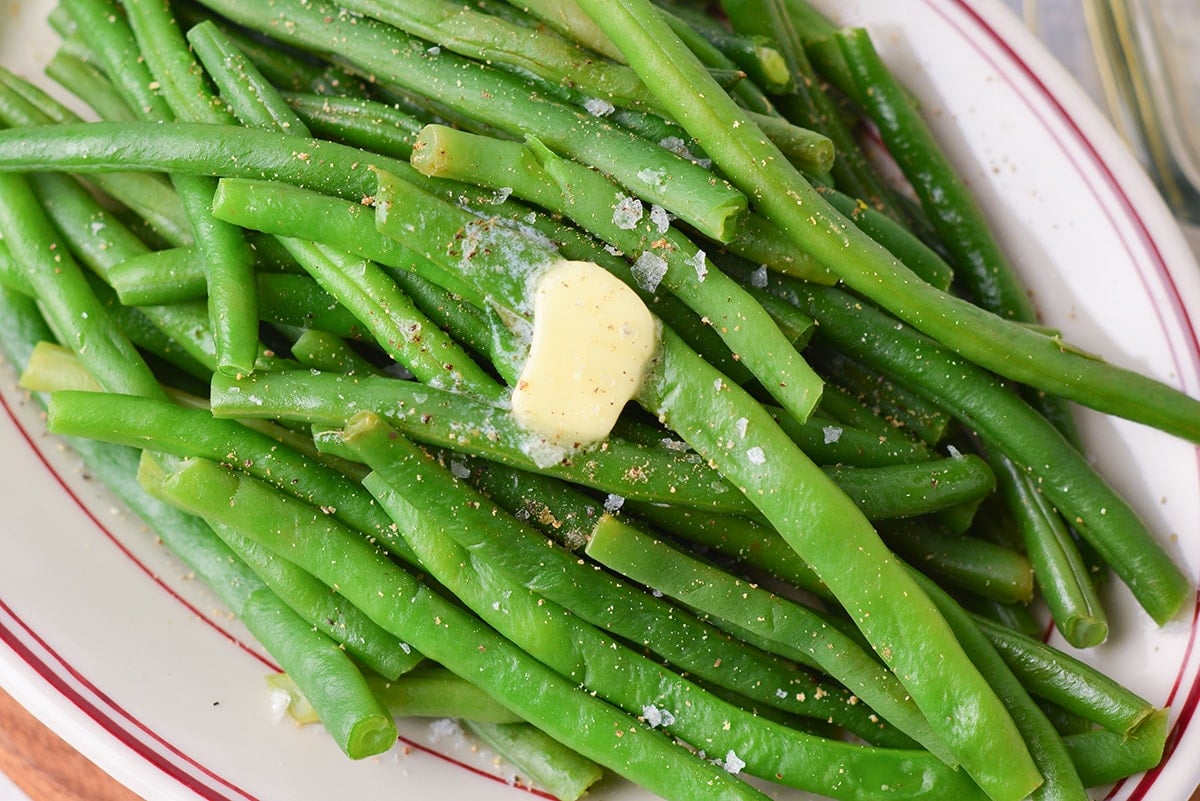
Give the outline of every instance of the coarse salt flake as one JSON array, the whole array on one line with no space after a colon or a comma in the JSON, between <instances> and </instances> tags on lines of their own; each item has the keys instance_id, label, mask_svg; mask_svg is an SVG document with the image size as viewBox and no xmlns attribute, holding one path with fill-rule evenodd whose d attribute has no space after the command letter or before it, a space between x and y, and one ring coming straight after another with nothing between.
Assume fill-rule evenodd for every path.
<instances>
[{"instance_id":1,"label":"coarse salt flake","mask_svg":"<svg viewBox=\"0 0 1200 801\"><path fill-rule=\"evenodd\" d=\"M656 204L652 204L650 212L650 219L659 234L667 232L670 226L671 217L668 211L663 207Z\"/></svg>"},{"instance_id":2,"label":"coarse salt flake","mask_svg":"<svg viewBox=\"0 0 1200 801\"><path fill-rule=\"evenodd\" d=\"M597 98L589 98L583 104L585 109L591 116L602 117L612 114L615 110L615 106L610 102L606 100Z\"/></svg>"},{"instance_id":3,"label":"coarse salt flake","mask_svg":"<svg viewBox=\"0 0 1200 801\"><path fill-rule=\"evenodd\" d=\"M621 195L614 208L612 223L622 230L633 230L641 220L644 214L641 200L637 198Z\"/></svg>"},{"instance_id":4,"label":"coarse salt flake","mask_svg":"<svg viewBox=\"0 0 1200 801\"><path fill-rule=\"evenodd\" d=\"M753 287L761 289L766 287L768 283L768 275L766 265L762 265L753 271L750 277L750 282Z\"/></svg>"},{"instance_id":5,"label":"coarse salt flake","mask_svg":"<svg viewBox=\"0 0 1200 801\"><path fill-rule=\"evenodd\" d=\"M652 728L657 728L661 726L670 726L674 724L675 720L675 716L667 709L661 709L653 705L647 705L643 707L642 714L644 721Z\"/></svg>"},{"instance_id":6,"label":"coarse salt flake","mask_svg":"<svg viewBox=\"0 0 1200 801\"><path fill-rule=\"evenodd\" d=\"M649 251L644 251L638 258L632 267L633 276L640 287L647 292L654 292L667 272L668 265L665 259Z\"/></svg>"}]
</instances>

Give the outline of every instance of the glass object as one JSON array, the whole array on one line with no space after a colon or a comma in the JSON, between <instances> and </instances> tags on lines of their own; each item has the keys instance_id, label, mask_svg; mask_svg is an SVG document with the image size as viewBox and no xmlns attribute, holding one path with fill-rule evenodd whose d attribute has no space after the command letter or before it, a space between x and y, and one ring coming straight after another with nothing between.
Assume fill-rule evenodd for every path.
<instances>
[{"instance_id":1,"label":"glass object","mask_svg":"<svg viewBox=\"0 0 1200 801\"><path fill-rule=\"evenodd\" d=\"M1196 70L1195 54L1200 51L1200 2L1196 0L1083 0L1083 7L1098 66L1103 92L1113 119L1140 158L1178 216L1200 223L1200 71Z\"/></svg>"}]
</instances>

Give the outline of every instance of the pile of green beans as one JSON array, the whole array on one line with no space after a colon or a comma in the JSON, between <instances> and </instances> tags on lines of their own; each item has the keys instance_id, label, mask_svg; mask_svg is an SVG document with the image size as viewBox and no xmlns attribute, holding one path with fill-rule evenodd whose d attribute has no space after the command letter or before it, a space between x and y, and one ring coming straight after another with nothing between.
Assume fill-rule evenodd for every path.
<instances>
[{"instance_id":1,"label":"pile of green beans","mask_svg":"<svg viewBox=\"0 0 1200 801\"><path fill-rule=\"evenodd\" d=\"M396 716L455 718L551 795L572 801L610 770L669 800L766 798L740 774L841 800L1086 801L1085 789L1154 768L1166 746L1166 711L1026 631L1043 614L1079 649L1102 644L1110 632L1097 586L1111 570L1157 623L1169 623L1195 594L1191 582L1086 458L1065 406L1069 400L1200 442L1200 400L1076 350L1046 332L975 203L863 29L838 30L801 0L723 0L719 17L694 4L642 0L310 1L63 0L52 18L63 44L46 71L59 87L48 92L0 67L0 345L47 408L47 421L222 599L278 661L296 720L319 722L352 760L382 753L396 742ZM611 434L596 446L552 450L516 421L509 402L530 351L533 278L562 258L592 262L630 286L660 324L655 357ZM856 138L859 120L877 129L909 187L875 169ZM63 103L69 94L93 110L86 122Z\"/></svg>"}]
</instances>

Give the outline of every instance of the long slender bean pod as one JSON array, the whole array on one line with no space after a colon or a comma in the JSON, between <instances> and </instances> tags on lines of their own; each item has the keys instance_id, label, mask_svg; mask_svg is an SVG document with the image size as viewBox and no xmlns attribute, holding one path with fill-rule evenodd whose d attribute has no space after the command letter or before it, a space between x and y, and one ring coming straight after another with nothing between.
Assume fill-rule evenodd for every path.
<instances>
[{"instance_id":1,"label":"long slender bean pod","mask_svg":"<svg viewBox=\"0 0 1200 801\"><path fill-rule=\"evenodd\" d=\"M907 687L911 695L968 773L996 800L1022 798L1041 782L1017 730L999 700L963 652L944 621L854 506L787 438L763 409L735 388L723 384L719 376L666 331L659 361L644 383L638 402L659 416L754 502L758 509L829 587L884 661ZM970 726L955 710L973 709Z\"/></svg>"},{"instance_id":2,"label":"long slender bean pod","mask_svg":"<svg viewBox=\"0 0 1200 801\"><path fill-rule=\"evenodd\" d=\"M620 194L619 189L599 174L546 153L542 156L549 187L558 187L559 199L549 210L572 214L583 226L636 259L626 280L652 293L662 284L712 324L733 352L759 379L766 390L798 419L805 420L819 399L820 385L812 371L759 304L725 275L710 267L703 253L684 237L652 219L642 219L641 202ZM404 242L410 215L418 215L424 222L422 236L432 247L424 255L431 260L445 262L447 252L457 239L484 236L479 220L408 183L395 181L382 174L376 204L379 228ZM481 247L469 252L465 246L456 260L459 269L470 275L492 274L496 270L484 262L513 259L508 251ZM523 265L533 258L547 264L557 255L543 247L540 256L529 246ZM445 152L445 145L423 135L419 140L427 146L418 152ZM393 205L402 212L398 221L390 212ZM626 204L634 210L621 212ZM457 265L442 264L448 270Z\"/></svg>"},{"instance_id":3,"label":"long slender bean pod","mask_svg":"<svg viewBox=\"0 0 1200 801\"><path fill-rule=\"evenodd\" d=\"M927 578L916 574L921 585L928 593L954 630L960 641L1008 707L1027 744L1044 780L1031 794L1032 801L1086 801L1089 797L1067 749L1056 731L967 613L943 590Z\"/></svg>"},{"instance_id":4,"label":"long slender bean pod","mask_svg":"<svg viewBox=\"0 0 1200 801\"><path fill-rule=\"evenodd\" d=\"M744 767L747 772L837 798L874 798L883 785L916 798L925 792L945 792L948 784L958 792L979 793L965 777L924 752L854 746L789 730L762 719L750 718L630 650L616 647L611 639L585 626L553 603L505 580L498 572L438 532L442 521L425 516L396 489L376 475L365 482L399 523L426 567L483 617L570 677L634 713L653 718L650 706L675 718L668 730L695 746L723 755L722 762ZM491 608L495 598L502 598L499 611Z\"/></svg>"},{"instance_id":5,"label":"long slender bean pod","mask_svg":"<svg viewBox=\"0 0 1200 801\"><path fill-rule=\"evenodd\" d=\"M321 51L342 51L341 43L351 37L356 44L341 55L369 74L437 99L475 119L517 135L532 134L568 155L607 171L638 194L669 209L720 242L728 239L745 207L745 197L703 169L650 142L624 132L586 113L533 95L521 79L445 52L429 53L429 44L372 20L346 17L333 7L293 2L253 8L224 0L206 0L205 5L252 28L264 29L283 40ZM647 171L661 170L662 180L647 179Z\"/></svg>"},{"instance_id":6,"label":"long slender bean pod","mask_svg":"<svg viewBox=\"0 0 1200 801\"><path fill-rule=\"evenodd\" d=\"M391 444L395 432L378 417L360 416L350 422L341 441L393 487L404 487L404 494L429 514L444 520L444 531L477 559L489 563L523 585L582 619L658 654L689 675L733 691L756 702L809 717L826 718L859 734L870 742L881 736L881 725L872 713L858 714L846 693L823 686L790 664L733 640L721 631L659 598L650 596L589 564L567 550L548 545L545 539L463 483L450 471L466 472L451 457L450 470L425 470L425 461ZM546 510L556 519L583 518L588 513L570 508L591 501L567 496L569 488L556 491ZM926 723L908 702L907 728L938 746ZM899 725L888 708L875 709L894 725ZM869 705L876 696L869 691L861 696ZM421 477L420 487L409 484L417 474ZM875 674L883 670L874 660Z\"/></svg>"},{"instance_id":7,"label":"long slender bean pod","mask_svg":"<svg viewBox=\"0 0 1200 801\"><path fill-rule=\"evenodd\" d=\"M462 395L411 382L376 376L344 376L294 371L272 371L237 381L214 375L211 406L217 416L281 419L340 428L355 411L374 410L409 437L425 444L457 450L527 470L549 474L606 492L658 502L675 503L743 513L752 511L751 503L701 461L610 437L603 450L575 454L566 460L560 452L548 454L539 451L538 442L516 426L508 411Z\"/></svg>"},{"instance_id":8,"label":"long slender bean pod","mask_svg":"<svg viewBox=\"0 0 1200 801\"><path fill-rule=\"evenodd\" d=\"M187 482L210 499L202 508L210 515L224 515L237 530L313 573L328 585L341 587L346 596L384 628L440 664L481 687L525 719L580 752L667 799L685 800L697 797L762 801L763 795L721 769L689 754L669 739L578 687L512 644L457 605L443 599L377 552L369 543L316 511L248 479L240 479L211 463L196 462L176 482ZM217 488L227 488L222 500L211 500Z\"/></svg>"},{"instance_id":9,"label":"long slender bean pod","mask_svg":"<svg viewBox=\"0 0 1200 801\"><path fill-rule=\"evenodd\" d=\"M850 287L967 358L1003 376L1102 411L1154 426L1194 442L1200 440L1200 402L1161 382L1084 355L1056 339L1005 320L922 282L883 248L833 210L715 84L652 9L638 0L621 0L601 8L597 0L582 0L579 5L595 13L594 18L622 48L630 62L671 107L672 115L698 139L720 169L752 198L758 211L785 231L797 244L831 269ZM699 94L707 99L703 105L689 101Z\"/></svg>"},{"instance_id":10,"label":"long slender bean pod","mask_svg":"<svg viewBox=\"0 0 1200 801\"><path fill-rule=\"evenodd\" d=\"M952 756L913 704L900 683L880 662L863 651L857 642L836 629L814 611L722 572L611 516L604 516L596 523L586 549L589 556L633 580L672 597L709 616L730 621L758 635L776 654L813 664L833 676L887 719L944 761L953 762Z\"/></svg>"},{"instance_id":11,"label":"long slender bean pod","mask_svg":"<svg viewBox=\"0 0 1200 801\"><path fill-rule=\"evenodd\" d=\"M785 291L806 311L822 321L821 334L828 341L884 373L893 375L936 402L941 403L985 442L1037 480L1040 490L1095 548L1129 586L1149 614L1161 624L1171 618L1192 595L1190 582L1155 540L1129 504L1117 495L1064 437L1048 421L995 378L907 326L837 290L789 284ZM922 353L919 361L911 358L916 351Z\"/></svg>"}]
</instances>

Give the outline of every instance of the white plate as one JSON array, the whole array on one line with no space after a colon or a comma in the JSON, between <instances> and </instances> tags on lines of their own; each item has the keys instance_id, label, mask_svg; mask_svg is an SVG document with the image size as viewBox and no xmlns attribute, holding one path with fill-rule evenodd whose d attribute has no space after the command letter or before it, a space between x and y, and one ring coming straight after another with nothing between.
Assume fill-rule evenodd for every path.
<instances>
[{"instance_id":1,"label":"white plate","mask_svg":"<svg viewBox=\"0 0 1200 801\"><path fill-rule=\"evenodd\" d=\"M528 792L494 780L490 759L445 741L429 744L427 725L406 729L408 742L381 758L351 764L319 733L280 722L268 703L262 679L271 667L244 633L144 530L90 481L51 437L4 373L0 423L0 505L5 511L0 550L0 684L73 744L140 795L153 799L388 799L436 794L450 798L516 798ZM1061 327L1076 344L1200 395L1200 273L1165 207L1104 121L1073 83L998 3L987 0L840 0L826 3L843 22L869 20L880 50L916 93L1035 293L1047 323ZM1175 801L1188 797L1200 778L1200 726L1192 725L1199 691L1195 605L1164 629L1155 629L1120 587L1109 592L1113 613L1112 643L1083 655L1159 704L1171 706L1174 726L1164 767L1112 789L1112 798ZM1083 429L1101 470L1126 494L1193 577L1200 563L1200 460L1197 448L1133 425L1084 413ZM52 54L55 41L40 22L50 0L0 0L0 63L30 74ZM608 782L592 794L596 798L640 797L621 783Z\"/></svg>"}]
</instances>

